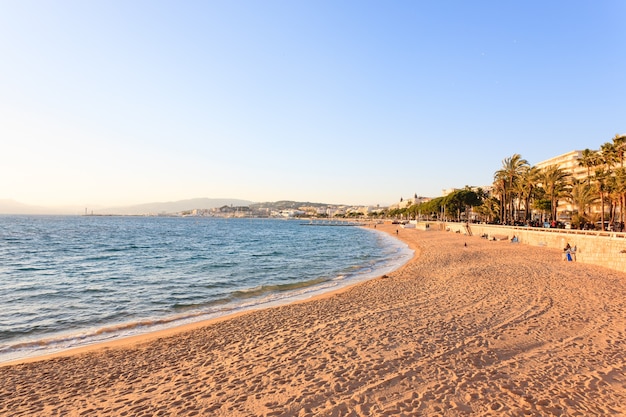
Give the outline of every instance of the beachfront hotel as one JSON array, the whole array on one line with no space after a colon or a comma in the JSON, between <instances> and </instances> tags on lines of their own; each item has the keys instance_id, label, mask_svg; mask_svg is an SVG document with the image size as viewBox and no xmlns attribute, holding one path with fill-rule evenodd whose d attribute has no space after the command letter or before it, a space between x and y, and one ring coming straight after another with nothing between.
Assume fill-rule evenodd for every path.
<instances>
[{"instance_id":1,"label":"beachfront hotel","mask_svg":"<svg viewBox=\"0 0 626 417\"><path fill-rule=\"evenodd\" d=\"M587 168L581 165L580 161L582 158L582 151L578 150L574 150L561 155L556 156L533 165L537 168L542 170L550 166L556 166L571 177L573 179L582 180L587 178ZM574 209L573 205L565 200L560 200L557 209L557 218L560 220L570 220ZM600 209L594 209L593 210L599 213Z\"/></svg>"},{"instance_id":2,"label":"beachfront hotel","mask_svg":"<svg viewBox=\"0 0 626 417\"><path fill-rule=\"evenodd\" d=\"M579 150L576 150L557 156L535 164L535 168L544 169L549 166L556 165L560 169L571 176L574 179L581 180L587 178L587 168L581 165L580 162L583 152Z\"/></svg>"}]
</instances>

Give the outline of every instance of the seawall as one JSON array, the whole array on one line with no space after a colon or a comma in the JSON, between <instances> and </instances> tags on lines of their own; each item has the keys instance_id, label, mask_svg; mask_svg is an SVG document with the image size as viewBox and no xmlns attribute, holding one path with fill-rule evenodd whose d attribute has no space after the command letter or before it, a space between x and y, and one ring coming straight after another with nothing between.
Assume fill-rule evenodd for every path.
<instances>
[{"instance_id":1,"label":"seawall","mask_svg":"<svg viewBox=\"0 0 626 417\"><path fill-rule=\"evenodd\" d=\"M521 244L523 244L563 249L567 243L576 248L575 258L577 262L593 264L602 266L626 273L626 233L604 231L587 231L560 229L551 229L481 224L473 224L446 222L418 222L416 227L421 230L439 230L471 235L473 239L479 239L483 236L491 239L506 240L510 241L515 235Z\"/></svg>"}]
</instances>

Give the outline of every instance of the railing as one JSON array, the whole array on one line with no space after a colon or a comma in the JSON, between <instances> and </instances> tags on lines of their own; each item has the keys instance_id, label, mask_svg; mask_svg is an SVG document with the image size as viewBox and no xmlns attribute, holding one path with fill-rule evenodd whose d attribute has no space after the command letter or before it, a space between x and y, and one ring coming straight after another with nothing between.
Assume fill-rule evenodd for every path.
<instances>
[{"instance_id":1,"label":"railing","mask_svg":"<svg viewBox=\"0 0 626 417\"><path fill-rule=\"evenodd\" d=\"M564 229L556 228L544 228L524 226L513 226L490 224L485 224L475 223L475 225L482 227L491 227L504 228L514 230L520 230L534 232L565 234L577 235L609 237L618 238L626 238L626 232L603 231L593 230ZM465 226L465 223L447 222L448 223L452 223ZM471 222L470 227L473 225Z\"/></svg>"}]
</instances>

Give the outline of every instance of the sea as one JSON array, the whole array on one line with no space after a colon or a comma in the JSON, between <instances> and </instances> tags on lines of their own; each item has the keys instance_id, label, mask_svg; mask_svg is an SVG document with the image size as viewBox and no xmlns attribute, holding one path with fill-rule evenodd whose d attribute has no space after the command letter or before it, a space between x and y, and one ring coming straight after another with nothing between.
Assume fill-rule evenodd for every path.
<instances>
[{"instance_id":1,"label":"sea","mask_svg":"<svg viewBox=\"0 0 626 417\"><path fill-rule=\"evenodd\" d=\"M404 243L375 229L301 220L186 217L32 216L0 216L0 363L58 352L68 349L164 329L247 310L263 308L304 299L391 272L408 261L413 253Z\"/></svg>"}]
</instances>

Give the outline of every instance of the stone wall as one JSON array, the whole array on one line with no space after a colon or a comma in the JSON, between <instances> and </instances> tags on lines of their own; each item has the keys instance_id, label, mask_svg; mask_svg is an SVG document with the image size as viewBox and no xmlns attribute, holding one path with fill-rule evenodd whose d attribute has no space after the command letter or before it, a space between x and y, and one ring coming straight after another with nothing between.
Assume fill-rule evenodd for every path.
<instances>
[{"instance_id":1,"label":"stone wall","mask_svg":"<svg viewBox=\"0 0 626 417\"><path fill-rule=\"evenodd\" d=\"M626 272L626 233L594 231L588 231L519 227L479 224L469 224L469 233L465 223L448 223L428 222L428 230L440 230L472 235L476 239L480 239L483 235L490 239L506 240L510 241L515 235L521 244L540 246L563 249L567 243L576 248L576 261L603 266L612 269ZM417 228L425 231L426 226L421 224L426 222L419 222Z\"/></svg>"}]
</instances>

